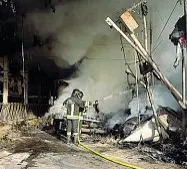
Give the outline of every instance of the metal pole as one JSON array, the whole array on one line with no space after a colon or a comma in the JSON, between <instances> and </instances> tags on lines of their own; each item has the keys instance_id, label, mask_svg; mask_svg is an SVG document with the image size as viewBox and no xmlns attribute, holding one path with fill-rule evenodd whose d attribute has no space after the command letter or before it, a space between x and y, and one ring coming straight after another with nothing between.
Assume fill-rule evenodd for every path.
<instances>
[{"instance_id":1,"label":"metal pole","mask_svg":"<svg viewBox=\"0 0 187 169\"><path fill-rule=\"evenodd\" d=\"M150 38L149 36L150 44L149 48L150 54L151 58L152 56L152 36L153 38L152 34L152 30L153 32L152 27L152 12L151 14L152 11L150 6L150 24L149 22L150 28L150 33L149 34Z\"/></svg>"},{"instance_id":2,"label":"metal pole","mask_svg":"<svg viewBox=\"0 0 187 169\"><path fill-rule=\"evenodd\" d=\"M145 45L145 49L148 53L148 38L147 25L146 16L143 16L143 20L144 30L144 41Z\"/></svg>"},{"instance_id":3,"label":"metal pole","mask_svg":"<svg viewBox=\"0 0 187 169\"><path fill-rule=\"evenodd\" d=\"M149 84L151 80L151 75L149 78L150 73L147 73L146 76L147 86L146 84L147 94L147 98L150 103L151 107L153 111L153 114L154 116L157 129L158 132L160 137L160 141L162 138L162 134L158 118L156 110L153 103L152 96L152 92L150 87ZM143 15L143 19L144 31L144 41L145 49L148 53L148 38L147 23L146 17L147 16ZM135 39L134 37L133 35L133 39ZM150 54L149 58L151 56ZM150 52L151 54L151 49Z\"/></svg>"},{"instance_id":4,"label":"metal pole","mask_svg":"<svg viewBox=\"0 0 187 169\"><path fill-rule=\"evenodd\" d=\"M185 76L186 76L185 71L185 58L184 49L182 46L182 93L183 103L185 103L186 97L185 93L186 93L185 89L186 85L186 81ZM186 141L186 108L182 113L182 118L183 134L183 138L185 144ZM186 25L184 26L186 26L185 35L185 40L187 40L186 36L187 34L187 0L184 0L184 13L186 21Z\"/></svg>"},{"instance_id":5,"label":"metal pole","mask_svg":"<svg viewBox=\"0 0 187 169\"><path fill-rule=\"evenodd\" d=\"M185 73L185 59L184 50L182 46L182 92L183 104L185 101L185 88L186 84ZM185 135L186 131L186 109L184 109L184 111L182 113L182 127L183 131L182 133L182 137L185 143L186 138L185 140L185 137L186 133Z\"/></svg>"},{"instance_id":6,"label":"metal pole","mask_svg":"<svg viewBox=\"0 0 187 169\"><path fill-rule=\"evenodd\" d=\"M183 102L185 102L185 97L186 99L185 94L185 88L186 84L185 73L185 59L184 50L182 46L182 92ZM186 19L186 26L187 24L187 16L186 18L187 14L187 10L186 12L187 4L187 0L184 0L184 11ZM187 32L187 30L185 30L185 32ZM185 39L186 41L186 37L185 35ZM187 25L186 28L187 29ZM186 33L184 34L186 35Z\"/></svg>"},{"instance_id":7,"label":"metal pole","mask_svg":"<svg viewBox=\"0 0 187 169\"><path fill-rule=\"evenodd\" d=\"M146 74L146 79L147 83L146 81L147 86L146 84L147 94L147 98L150 103L152 110L153 110L153 114L155 121L157 129L158 132L160 137L160 142L162 139L162 134L158 118L156 110L154 106L153 100L152 97L152 93L151 89L149 85L151 81L152 77L150 72ZM148 37L147 24L146 16L143 12L142 14L143 18L144 34L144 43L145 49L148 53ZM131 38L136 39L138 39L134 36ZM138 43L139 46L142 44ZM150 53L151 53L151 49L149 52ZM152 55L148 56L151 57L151 56Z\"/></svg>"},{"instance_id":8,"label":"metal pole","mask_svg":"<svg viewBox=\"0 0 187 169\"><path fill-rule=\"evenodd\" d=\"M135 43L135 44L131 41L127 35L122 31L121 30L108 16L105 20L110 27L114 27L127 41L136 51L140 53L144 60L148 62L153 68L154 71L156 72L160 79L165 85L174 97L177 100L181 107L185 109L186 107L186 100L184 105L181 94L175 89L175 88L166 78L161 72L158 67L155 63L149 56L148 54L139 42L135 36L136 35L133 35L135 39L132 40L136 40Z\"/></svg>"},{"instance_id":9,"label":"metal pole","mask_svg":"<svg viewBox=\"0 0 187 169\"><path fill-rule=\"evenodd\" d=\"M185 97L186 99L185 94L185 88L186 84L185 73L185 59L184 50L182 46L182 95L183 103L185 103Z\"/></svg>"},{"instance_id":10,"label":"metal pole","mask_svg":"<svg viewBox=\"0 0 187 169\"><path fill-rule=\"evenodd\" d=\"M149 50L150 56L152 59L152 20L150 15L150 35L149 33L150 39L149 37L150 41L150 43ZM154 85L154 77L152 72L151 75L152 85Z\"/></svg>"}]
</instances>

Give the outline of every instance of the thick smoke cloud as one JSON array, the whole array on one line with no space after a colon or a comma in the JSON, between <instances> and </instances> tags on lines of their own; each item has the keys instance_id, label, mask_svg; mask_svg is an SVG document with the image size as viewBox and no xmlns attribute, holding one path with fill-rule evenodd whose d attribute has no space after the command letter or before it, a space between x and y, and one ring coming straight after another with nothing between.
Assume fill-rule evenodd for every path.
<instances>
[{"instance_id":1,"label":"thick smoke cloud","mask_svg":"<svg viewBox=\"0 0 187 169\"><path fill-rule=\"evenodd\" d=\"M116 20L117 12L121 10L121 6L126 6L127 2L119 1L87 1L83 0L64 4L60 4L56 6L56 13L51 13L44 11L36 12L28 14L26 25L28 26L31 24L37 32L41 35L42 40L52 36L52 44L51 42L52 49L51 56L55 60L57 65L61 67L72 65L82 58L84 57L84 61L79 68L79 77L74 79L69 79L68 81L70 85L64 92L68 90L70 92L74 88L79 88L85 92L85 99L92 100L99 100L108 95L125 90L127 86L126 80L125 69L119 36L117 32L111 30L105 22L105 18L109 15ZM124 99L122 103L121 98L114 101L112 106L110 101L106 101L108 106L104 106L106 111L113 111L121 107L127 106L129 99ZM133 53L130 48L127 48L127 56L130 61ZM59 60L64 60L69 64L65 65Z\"/></svg>"},{"instance_id":2,"label":"thick smoke cloud","mask_svg":"<svg viewBox=\"0 0 187 169\"><path fill-rule=\"evenodd\" d=\"M26 26L28 28L33 29L41 35L42 39L50 38L51 41L50 46L52 50L49 56L48 52L44 52L48 57L52 57L56 62L59 67L66 67L75 63L79 60L84 57L84 62L79 66L78 78L68 80L70 86L63 91L67 94L71 92L73 88L79 88L85 92L85 99L92 100L99 100L106 96L122 91L126 90L127 86L127 82L125 72L126 67L124 64L119 35L115 30L110 30L104 20L108 16L112 17L112 19L116 20L116 16L119 16L121 10L132 6L135 1L127 0L110 0L112 1L104 0L86 0L76 1L61 3L56 5L56 13L52 13L48 11L35 10L27 15ZM169 40L169 35L174 26L175 23L182 14L183 6L178 6L173 15L161 38L162 42L153 54L154 58L161 69L167 76L172 83L180 89L181 84L176 82L176 77L180 77L180 67L175 70L172 66L174 61L175 49ZM170 13L176 1L166 0L158 0L156 1L152 1L151 10L153 29L153 39L156 40ZM103 102L103 109L107 112L116 111L121 108L128 107L128 104L131 98L130 94L124 96L113 100ZM154 87L155 99L156 104L166 106L174 105L174 109L178 109L178 105L172 97L166 101L165 96L168 98L169 92L163 87L157 86L159 87ZM126 55L128 60L131 61L134 59L134 52L128 44L125 44ZM57 102L60 105L65 98L65 95L62 95ZM140 22L140 15L133 13L133 14ZM139 37L142 41L141 27L139 28ZM136 107L136 100L134 105L132 102L129 107ZM42 51L47 51L47 47L43 47ZM61 60L65 60L68 64L64 64ZM160 102L162 100L165 102Z\"/></svg>"}]
</instances>

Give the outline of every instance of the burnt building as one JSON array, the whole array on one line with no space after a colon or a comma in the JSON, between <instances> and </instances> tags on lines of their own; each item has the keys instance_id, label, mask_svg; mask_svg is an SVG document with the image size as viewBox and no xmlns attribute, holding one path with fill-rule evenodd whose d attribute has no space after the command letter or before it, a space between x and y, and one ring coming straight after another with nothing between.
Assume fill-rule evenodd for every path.
<instances>
[{"instance_id":1,"label":"burnt building","mask_svg":"<svg viewBox=\"0 0 187 169\"><path fill-rule=\"evenodd\" d=\"M15 1L0 1L0 56L0 101L5 104L12 102L21 102L26 104L31 103L47 104L50 96L54 90L54 80L58 79L59 74L60 70L53 61L44 57L42 58L42 62L38 62L36 58L33 58L30 49L33 47L41 47L42 44L38 35L33 35L33 41L32 46L25 45L23 41L23 22L25 15L24 13L17 13L17 7Z\"/></svg>"}]
</instances>

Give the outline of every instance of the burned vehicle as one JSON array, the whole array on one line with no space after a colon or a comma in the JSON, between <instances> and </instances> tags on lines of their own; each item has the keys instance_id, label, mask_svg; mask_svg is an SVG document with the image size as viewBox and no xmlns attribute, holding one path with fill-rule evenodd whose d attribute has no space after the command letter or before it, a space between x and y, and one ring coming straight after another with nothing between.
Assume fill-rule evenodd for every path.
<instances>
[{"instance_id":1,"label":"burned vehicle","mask_svg":"<svg viewBox=\"0 0 187 169\"><path fill-rule=\"evenodd\" d=\"M161 139L165 140L171 138L177 133L182 133L181 117L180 117L179 113L176 112L170 108L166 107L159 107L157 110L158 117L161 130L161 136L159 135L155 121L153 114L141 114L138 116L131 116L130 109L125 110L124 112L123 121L119 121L116 123L111 127L107 126L107 132L108 134L116 139L120 139L119 140L120 143L129 142L140 142L142 141L147 142L145 141L157 142ZM112 118L108 120L110 121Z\"/></svg>"}]
</instances>

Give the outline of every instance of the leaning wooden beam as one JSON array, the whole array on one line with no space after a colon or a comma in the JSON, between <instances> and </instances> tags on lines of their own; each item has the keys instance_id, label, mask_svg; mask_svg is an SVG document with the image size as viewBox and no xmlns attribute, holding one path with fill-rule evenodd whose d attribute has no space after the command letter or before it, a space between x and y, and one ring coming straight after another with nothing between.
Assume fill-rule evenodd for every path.
<instances>
[{"instance_id":1,"label":"leaning wooden beam","mask_svg":"<svg viewBox=\"0 0 187 169\"><path fill-rule=\"evenodd\" d=\"M148 51L148 37L147 24L146 16L143 16L143 21L144 25L143 23L144 27L144 40L145 46L145 50ZM150 50L150 52L151 52L151 51Z\"/></svg>"},{"instance_id":2,"label":"leaning wooden beam","mask_svg":"<svg viewBox=\"0 0 187 169\"><path fill-rule=\"evenodd\" d=\"M160 79L165 85L174 97L178 102L183 109L186 109L186 100L184 104L181 94L175 89L175 88L167 79L161 72L156 64L151 58L145 49L141 46L139 46L137 45L139 41L136 41L135 44L132 42L130 38L126 35L125 34L108 16L105 21L106 21L108 25L112 28L115 28L127 41L138 53L142 56L144 60L148 62L152 67L155 72L159 77Z\"/></svg>"}]
</instances>

